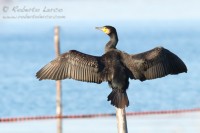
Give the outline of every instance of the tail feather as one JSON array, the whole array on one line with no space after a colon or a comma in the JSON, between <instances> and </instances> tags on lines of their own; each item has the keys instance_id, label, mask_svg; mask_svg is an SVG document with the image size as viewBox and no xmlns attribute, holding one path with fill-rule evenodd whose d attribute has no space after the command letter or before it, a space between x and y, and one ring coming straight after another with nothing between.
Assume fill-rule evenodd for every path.
<instances>
[{"instance_id":1,"label":"tail feather","mask_svg":"<svg viewBox=\"0 0 200 133\"><path fill-rule=\"evenodd\" d=\"M129 102L128 97L126 91L125 92L121 92L118 90L113 89L112 91L108 96L108 101L111 101L111 104L116 107L119 108L124 108L129 106Z\"/></svg>"}]
</instances>

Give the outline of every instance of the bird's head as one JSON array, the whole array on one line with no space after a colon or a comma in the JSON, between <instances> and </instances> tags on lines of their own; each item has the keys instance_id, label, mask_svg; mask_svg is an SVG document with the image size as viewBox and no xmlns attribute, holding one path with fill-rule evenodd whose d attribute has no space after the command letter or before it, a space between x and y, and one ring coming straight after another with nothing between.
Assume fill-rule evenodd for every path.
<instances>
[{"instance_id":1,"label":"bird's head","mask_svg":"<svg viewBox=\"0 0 200 133\"><path fill-rule=\"evenodd\" d=\"M104 26L102 27L96 27L96 29L103 31L105 33L110 36L110 35L114 33L115 35L116 33L116 29L114 27L110 26Z\"/></svg>"}]
</instances>

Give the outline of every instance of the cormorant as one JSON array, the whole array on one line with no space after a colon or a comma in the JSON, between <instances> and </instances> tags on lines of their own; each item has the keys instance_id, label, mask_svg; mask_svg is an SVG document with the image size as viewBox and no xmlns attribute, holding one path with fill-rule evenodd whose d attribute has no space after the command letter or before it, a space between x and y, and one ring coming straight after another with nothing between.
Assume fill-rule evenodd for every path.
<instances>
[{"instance_id":1,"label":"cormorant","mask_svg":"<svg viewBox=\"0 0 200 133\"><path fill-rule=\"evenodd\" d=\"M169 74L176 74L184 72L187 72L187 68L183 61L176 55L168 50L162 47L157 47L151 50L142 53L136 54L129 54L121 51L116 48L118 42L118 38L117 33L115 28L111 26L104 26L95 28L102 31L107 34L110 38L109 42L105 45L105 53L101 56L95 56L86 54L75 50L71 50L68 52L62 54L58 57L46 65L36 73L36 77L40 80L47 79L56 80L60 80L68 78L86 82L91 82L99 84L106 80L113 91L108 95L108 101L111 101L112 105L118 108L124 108L129 106L129 102L126 91L129 85L129 78L142 81L163 77Z\"/></svg>"}]
</instances>

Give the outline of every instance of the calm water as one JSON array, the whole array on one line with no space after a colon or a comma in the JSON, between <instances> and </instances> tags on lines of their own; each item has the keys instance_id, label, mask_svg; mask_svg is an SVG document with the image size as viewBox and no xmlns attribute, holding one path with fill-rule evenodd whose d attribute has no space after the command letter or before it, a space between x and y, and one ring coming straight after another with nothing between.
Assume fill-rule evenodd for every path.
<instances>
[{"instance_id":1,"label":"calm water","mask_svg":"<svg viewBox=\"0 0 200 133\"><path fill-rule=\"evenodd\" d=\"M189 24L185 26L175 25L158 25L150 26L146 25L136 26L136 25L129 28L117 24L119 40L118 48L129 53L139 53L161 45L175 53L185 62L189 70L187 74L181 74L177 76L170 76L160 79L142 82L134 80L130 81L130 85L128 90L128 94L130 102L130 105L126 111L144 111L172 109L176 109L195 108L200 107L200 78L199 65L200 59L199 55L200 51L200 28ZM0 33L0 95L0 117L24 116L41 115L55 115L55 81L38 81L35 77L35 73L44 65L54 58L53 29L51 26L47 26L39 30L33 28L28 29L25 27L9 27L9 25L5 25ZM85 83L72 80L63 80L63 113L68 114L108 113L115 112L114 108L107 102L107 96L110 92L110 90L106 83L101 84ZM80 29L73 25L73 30L68 27L63 26L61 30L61 48L62 52L74 49L87 53L95 55L101 55L104 50L104 44L108 41L108 37L99 31L94 30L94 27L88 25Z\"/></svg>"}]
</instances>

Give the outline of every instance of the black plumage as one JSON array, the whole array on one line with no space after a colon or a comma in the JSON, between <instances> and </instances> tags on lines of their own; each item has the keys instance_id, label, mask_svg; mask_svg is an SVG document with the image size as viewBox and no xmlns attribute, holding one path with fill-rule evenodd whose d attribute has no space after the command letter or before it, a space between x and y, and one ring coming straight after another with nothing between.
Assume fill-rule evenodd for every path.
<instances>
[{"instance_id":1,"label":"black plumage","mask_svg":"<svg viewBox=\"0 0 200 133\"><path fill-rule=\"evenodd\" d=\"M187 68L183 61L176 55L168 50L162 47L157 47L153 49L143 53L130 55L117 49L116 46L118 42L118 38L117 33L115 28L111 26L106 26L102 27L97 27L97 29L101 30L111 38L105 47L105 53L101 56L96 56L85 54L75 50L71 50L61 55L46 65L36 73L36 77L40 80L47 79L56 80L60 80L70 78L81 81L97 83L99 84L104 81L107 81L112 90L108 97L108 101L112 101L110 103L118 108L124 108L125 106L129 106L129 102L128 97L126 91L129 85L129 79L138 79L141 81L147 80L164 77L169 74L176 74L184 72L187 72Z\"/></svg>"}]
</instances>

